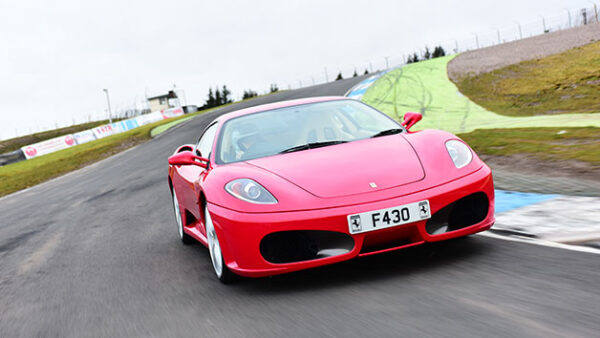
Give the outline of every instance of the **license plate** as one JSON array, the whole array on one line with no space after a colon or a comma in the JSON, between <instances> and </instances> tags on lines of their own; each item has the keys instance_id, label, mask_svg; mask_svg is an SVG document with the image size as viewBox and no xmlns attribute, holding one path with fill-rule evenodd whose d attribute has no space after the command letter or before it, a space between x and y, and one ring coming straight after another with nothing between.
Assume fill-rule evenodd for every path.
<instances>
[{"instance_id":1,"label":"license plate","mask_svg":"<svg viewBox=\"0 0 600 338\"><path fill-rule=\"evenodd\" d=\"M366 212L347 216L350 234L355 234L382 229L388 228L418 221L431 218L430 209L428 200L417 202L396 207Z\"/></svg>"}]
</instances>

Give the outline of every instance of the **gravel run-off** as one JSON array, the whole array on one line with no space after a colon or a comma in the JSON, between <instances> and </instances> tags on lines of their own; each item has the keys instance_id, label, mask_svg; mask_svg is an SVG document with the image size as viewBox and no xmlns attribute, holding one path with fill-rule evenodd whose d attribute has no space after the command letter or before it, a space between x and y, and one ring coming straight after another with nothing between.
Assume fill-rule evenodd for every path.
<instances>
[{"instance_id":1,"label":"gravel run-off","mask_svg":"<svg viewBox=\"0 0 600 338\"><path fill-rule=\"evenodd\" d=\"M466 52L460 54L448 63L448 76L454 81L466 75L474 75L489 72L506 66L525 61L560 53L570 49L591 43L600 40L600 23L593 23L587 25L553 32L536 36Z\"/></svg>"}]
</instances>

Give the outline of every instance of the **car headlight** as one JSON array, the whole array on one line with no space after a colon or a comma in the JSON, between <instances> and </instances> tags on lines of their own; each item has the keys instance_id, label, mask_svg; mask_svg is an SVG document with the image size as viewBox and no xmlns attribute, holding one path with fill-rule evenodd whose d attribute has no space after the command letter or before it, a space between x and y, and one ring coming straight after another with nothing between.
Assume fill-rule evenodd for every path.
<instances>
[{"instance_id":1,"label":"car headlight","mask_svg":"<svg viewBox=\"0 0 600 338\"><path fill-rule=\"evenodd\" d=\"M262 186L258 183L250 179L243 178L241 179L237 179L230 182L225 185L225 190L232 195L237 198L244 201L257 204L275 204L278 202L272 194Z\"/></svg>"},{"instance_id":2,"label":"car headlight","mask_svg":"<svg viewBox=\"0 0 600 338\"><path fill-rule=\"evenodd\" d=\"M467 145L460 141L456 140L450 140L445 143L448 152L454 164L457 168L461 168L467 165L471 162L473 157L472 153L470 149Z\"/></svg>"}]
</instances>

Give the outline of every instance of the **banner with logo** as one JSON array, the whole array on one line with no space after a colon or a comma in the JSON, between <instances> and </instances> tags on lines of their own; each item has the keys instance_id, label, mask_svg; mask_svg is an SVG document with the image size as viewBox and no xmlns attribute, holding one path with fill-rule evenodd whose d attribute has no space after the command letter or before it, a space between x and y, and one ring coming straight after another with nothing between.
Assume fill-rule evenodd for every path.
<instances>
[{"instance_id":1,"label":"banner with logo","mask_svg":"<svg viewBox=\"0 0 600 338\"><path fill-rule=\"evenodd\" d=\"M95 137L99 139L104 137L109 136L114 134L114 131L112 125L101 125L103 126L96 127L92 129L93 133L94 133Z\"/></svg>"},{"instance_id":2,"label":"banner with logo","mask_svg":"<svg viewBox=\"0 0 600 338\"><path fill-rule=\"evenodd\" d=\"M123 124L120 122L115 122L110 125L112 129L113 133L114 134L121 133L125 131Z\"/></svg>"},{"instance_id":3,"label":"banner with logo","mask_svg":"<svg viewBox=\"0 0 600 338\"><path fill-rule=\"evenodd\" d=\"M68 148L76 144L75 139L72 134L70 134L47 140L34 144L26 146L21 148L26 158L29 159L39 156L54 152L60 150Z\"/></svg>"},{"instance_id":4,"label":"banner with logo","mask_svg":"<svg viewBox=\"0 0 600 338\"><path fill-rule=\"evenodd\" d=\"M125 120L121 121L122 126L125 131L133 129L139 127L136 118L132 118Z\"/></svg>"},{"instance_id":5,"label":"banner with logo","mask_svg":"<svg viewBox=\"0 0 600 338\"><path fill-rule=\"evenodd\" d=\"M73 136L75 140L78 145L81 144L95 140L96 138L93 131L91 130L87 130L73 134Z\"/></svg>"},{"instance_id":6,"label":"banner with logo","mask_svg":"<svg viewBox=\"0 0 600 338\"><path fill-rule=\"evenodd\" d=\"M180 107L176 107L178 108L174 108L166 109L162 110L161 113L164 119L166 119L179 116L184 115L184 112L182 108Z\"/></svg>"},{"instance_id":7,"label":"banner with logo","mask_svg":"<svg viewBox=\"0 0 600 338\"><path fill-rule=\"evenodd\" d=\"M73 134L66 135L23 147L21 149L26 159L29 159L67 148L77 144L81 144L133 129L148 124L174 117L184 115L184 110L179 107L177 108L172 108L141 115L134 118L100 126Z\"/></svg>"}]
</instances>

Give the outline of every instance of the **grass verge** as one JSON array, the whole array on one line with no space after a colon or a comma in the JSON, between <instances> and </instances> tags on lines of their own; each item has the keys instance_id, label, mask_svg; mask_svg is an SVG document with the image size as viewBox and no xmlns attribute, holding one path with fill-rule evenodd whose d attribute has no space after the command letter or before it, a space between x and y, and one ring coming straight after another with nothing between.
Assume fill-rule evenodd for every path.
<instances>
[{"instance_id":1,"label":"grass verge","mask_svg":"<svg viewBox=\"0 0 600 338\"><path fill-rule=\"evenodd\" d=\"M482 107L460 92L454 83L449 80L447 74L447 63L455 56L448 56L411 64L387 73L379 79L370 87L362 98L363 101L399 120L406 111L417 111L423 113L423 120L416 125L414 129L441 129L456 133L466 133L476 129L550 127L600 127L600 113L585 113L527 116L513 117L497 114Z\"/></svg>"},{"instance_id":2,"label":"grass verge","mask_svg":"<svg viewBox=\"0 0 600 338\"><path fill-rule=\"evenodd\" d=\"M97 121L80 124L62 128L55 129L9 139L0 141L0 154L7 153L21 148L24 146L36 143L53 138L86 130L102 125L108 124L110 120L100 120L102 121ZM115 119L113 122L118 121L122 119Z\"/></svg>"},{"instance_id":3,"label":"grass verge","mask_svg":"<svg viewBox=\"0 0 600 338\"><path fill-rule=\"evenodd\" d=\"M151 137L154 137L162 133L175 126L185 122L193 118L195 116L186 116L186 117L167 123L163 124L152 129L150 133Z\"/></svg>"},{"instance_id":4,"label":"grass verge","mask_svg":"<svg viewBox=\"0 0 600 338\"><path fill-rule=\"evenodd\" d=\"M474 76L467 76L459 79L456 84L462 93L481 106L496 113L509 116L524 116L565 113L586 113L600 111L600 41L583 46L562 53L534 60L526 61L486 73Z\"/></svg>"},{"instance_id":5,"label":"grass verge","mask_svg":"<svg viewBox=\"0 0 600 338\"><path fill-rule=\"evenodd\" d=\"M480 155L505 156L524 154L545 161L566 161L573 160L587 163L596 169L600 169L600 128L524 128L502 129L480 129L467 133L458 135L464 140Z\"/></svg>"},{"instance_id":6,"label":"grass verge","mask_svg":"<svg viewBox=\"0 0 600 338\"><path fill-rule=\"evenodd\" d=\"M137 128L126 132L114 135L46 155L0 167L0 197L38 184L66 173L86 166L151 139L151 131L156 127L174 122L181 119L190 118L190 115L186 115L173 119L160 121Z\"/></svg>"}]
</instances>

